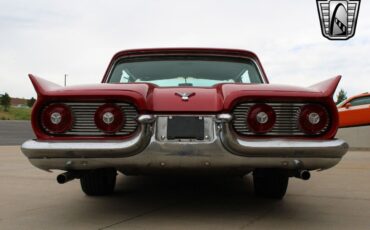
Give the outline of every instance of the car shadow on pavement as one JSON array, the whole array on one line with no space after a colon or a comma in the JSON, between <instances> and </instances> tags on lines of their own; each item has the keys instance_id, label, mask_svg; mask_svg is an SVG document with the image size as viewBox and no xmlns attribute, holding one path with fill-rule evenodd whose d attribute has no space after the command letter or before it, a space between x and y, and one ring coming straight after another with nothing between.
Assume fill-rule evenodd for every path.
<instances>
[{"instance_id":1,"label":"car shadow on pavement","mask_svg":"<svg viewBox=\"0 0 370 230\"><path fill-rule=\"evenodd\" d=\"M208 196L230 195L237 196L241 195L245 197L253 196L253 183L251 177L215 176L170 176L166 175L160 176L123 176L121 175L117 177L116 193L117 196L124 195L122 196L132 195L136 196L140 194L144 196L149 193L153 195L164 196L162 198L174 196L186 196L190 197L194 195L199 196Z\"/></svg>"},{"instance_id":2,"label":"car shadow on pavement","mask_svg":"<svg viewBox=\"0 0 370 230\"><path fill-rule=\"evenodd\" d=\"M145 217L150 222L161 223L163 220L168 226L180 224L187 226L185 222L190 221L195 224L199 224L205 221L212 221L215 223L222 221L227 222L238 219L239 225L242 218L247 225L261 218L277 208L283 201L279 201L259 198L253 194L253 185L251 176L241 177L191 177L159 176L125 176L119 175L117 178L117 186L114 195L107 197L87 197L88 200L93 200L95 210L104 210L104 215L117 216L122 216L106 226L101 226L102 229L112 227L127 226L128 222L144 224Z\"/></svg>"}]
</instances>

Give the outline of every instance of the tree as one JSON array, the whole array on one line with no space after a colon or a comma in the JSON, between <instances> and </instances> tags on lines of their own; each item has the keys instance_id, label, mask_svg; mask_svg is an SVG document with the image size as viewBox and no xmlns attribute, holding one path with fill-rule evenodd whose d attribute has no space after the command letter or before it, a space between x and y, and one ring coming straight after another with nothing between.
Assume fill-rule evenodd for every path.
<instances>
[{"instance_id":1,"label":"tree","mask_svg":"<svg viewBox=\"0 0 370 230\"><path fill-rule=\"evenodd\" d=\"M1 98L0 103L3 107L4 112L5 111L8 111L10 106L11 99L9 95L6 92Z\"/></svg>"},{"instance_id":2,"label":"tree","mask_svg":"<svg viewBox=\"0 0 370 230\"><path fill-rule=\"evenodd\" d=\"M337 97L337 99L336 104L338 104L347 99L347 93L342 89L341 89L338 94Z\"/></svg>"},{"instance_id":3,"label":"tree","mask_svg":"<svg viewBox=\"0 0 370 230\"><path fill-rule=\"evenodd\" d=\"M27 100L27 105L28 107L32 107L35 102L36 101L34 97L30 98L32 99Z\"/></svg>"}]
</instances>

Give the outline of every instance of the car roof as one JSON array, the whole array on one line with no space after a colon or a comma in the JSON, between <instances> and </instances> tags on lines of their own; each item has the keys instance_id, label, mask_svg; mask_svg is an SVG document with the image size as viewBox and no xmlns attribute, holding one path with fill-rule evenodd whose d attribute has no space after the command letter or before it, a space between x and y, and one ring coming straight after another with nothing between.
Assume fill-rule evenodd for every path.
<instances>
[{"instance_id":1,"label":"car roof","mask_svg":"<svg viewBox=\"0 0 370 230\"><path fill-rule=\"evenodd\" d=\"M112 59L118 59L122 57L133 55L144 55L163 54L186 53L202 54L206 54L213 55L211 54L220 55L237 55L251 58L256 59L258 59L257 55L254 53L248 50L237 49L219 48L197 48L188 47L184 48L149 48L135 49L123 50L118 52L114 55Z\"/></svg>"},{"instance_id":2,"label":"car roof","mask_svg":"<svg viewBox=\"0 0 370 230\"><path fill-rule=\"evenodd\" d=\"M370 92L366 92L352 96L345 100L345 102L341 105L343 106L348 102L354 99L357 99L358 98L370 96Z\"/></svg>"},{"instance_id":3,"label":"car roof","mask_svg":"<svg viewBox=\"0 0 370 230\"><path fill-rule=\"evenodd\" d=\"M351 97L348 99L352 100L358 98L369 96L370 96L370 93L369 92L365 92Z\"/></svg>"}]
</instances>

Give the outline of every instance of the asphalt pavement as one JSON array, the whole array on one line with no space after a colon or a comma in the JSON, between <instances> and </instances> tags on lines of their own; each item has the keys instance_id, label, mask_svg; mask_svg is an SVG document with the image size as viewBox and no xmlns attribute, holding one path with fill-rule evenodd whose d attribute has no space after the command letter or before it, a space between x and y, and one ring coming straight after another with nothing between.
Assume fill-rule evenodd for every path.
<instances>
[{"instance_id":1,"label":"asphalt pavement","mask_svg":"<svg viewBox=\"0 0 370 230\"><path fill-rule=\"evenodd\" d=\"M253 194L251 177L240 178L218 177L187 178L166 176L158 177L134 177L118 176L116 194L106 197L88 197L81 192L78 179L60 186L55 179L59 172L49 173L33 168L20 151L19 146L1 146L0 151L0 229L140 229L187 229L258 229L370 229L370 152L349 152L341 163L336 167L326 171L312 173L312 179L306 181L291 179L286 197L281 201L257 198Z\"/></svg>"},{"instance_id":2,"label":"asphalt pavement","mask_svg":"<svg viewBox=\"0 0 370 230\"><path fill-rule=\"evenodd\" d=\"M14 121L0 120L0 146L3 145L19 145L23 143L26 140L34 138L34 134L32 130L30 121Z\"/></svg>"}]
</instances>

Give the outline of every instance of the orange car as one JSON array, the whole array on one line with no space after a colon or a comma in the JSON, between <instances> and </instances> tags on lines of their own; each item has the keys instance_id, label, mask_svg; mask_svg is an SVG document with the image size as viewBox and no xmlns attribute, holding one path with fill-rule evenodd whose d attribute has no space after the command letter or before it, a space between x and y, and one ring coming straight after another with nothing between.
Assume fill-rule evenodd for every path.
<instances>
[{"instance_id":1,"label":"orange car","mask_svg":"<svg viewBox=\"0 0 370 230\"><path fill-rule=\"evenodd\" d=\"M344 101L338 105L339 117L339 126L342 127L348 127L357 126L370 125L370 93L362 93L364 94L357 95L350 98Z\"/></svg>"}]
</instances>

